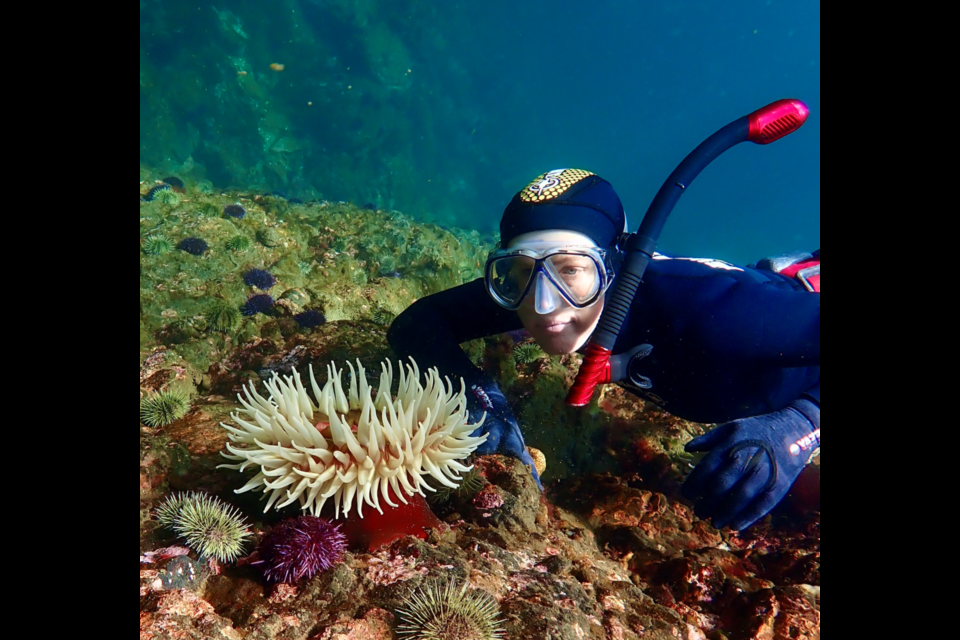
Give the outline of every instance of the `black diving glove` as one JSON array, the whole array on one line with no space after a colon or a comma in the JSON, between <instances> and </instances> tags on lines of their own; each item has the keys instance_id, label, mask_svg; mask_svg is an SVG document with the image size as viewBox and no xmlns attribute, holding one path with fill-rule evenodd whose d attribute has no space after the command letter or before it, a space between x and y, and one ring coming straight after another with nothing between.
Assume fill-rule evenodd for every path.
<instances>
[{"instance_id":1,"label":"black diving glove","mask_svg":"<svg viewBox=\"0 0 960 640\"><path fill-rule=\"evenodd\" d=\"M531 469L532 475L542 492L543 488L534 461L527 450L521 429L506 398L495 383L489 382L482 385L478 384L472 385L467 392L476 398L478 410L471 412L471 418L478 421L485 411L487 416L482 427L472 435L476 436L486 433L488 437L487 441L476 450L477 455L490 455L497 454L517 458Z\"/></svg>"},{"instance_id":2,"label":"black diving glove","mask_svg":"<svg viewBox=\"0 0 960 640\"><path fill-rule=\"evenodd\" d=\"M735 531L743 531L772 511L788 493L802 471L809 463L814 450L819 448L820 408L813 401L803 399L779 412L733 422L720 427L688 444L686 450L691 453L708 453L687 479L684 488L684 495L695 504L696 514L702 519L713 519L713 524L718 530L728 526Z\"/></svg>"}]
</instances>

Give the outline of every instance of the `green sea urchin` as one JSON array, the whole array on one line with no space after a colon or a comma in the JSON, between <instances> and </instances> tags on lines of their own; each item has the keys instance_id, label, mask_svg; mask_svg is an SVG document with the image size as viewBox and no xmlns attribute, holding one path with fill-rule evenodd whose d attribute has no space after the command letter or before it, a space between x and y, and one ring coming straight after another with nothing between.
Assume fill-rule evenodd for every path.
<instances>
[{"instance_id":1,"label":"green sea urchin","mask_svg":"<svg viewBox=\"0 0 960 640\"><path fill-rule=\"evenodd\" d=\"M178 493L170 496L157 508L155 513L156 519L162 527L171 530L175 530L176 524L179 518L180 513L187 501L194 500L198 494L192 493Z\"/></svg>"},{"instance_id":2,"label":"green sea urchin","mask_svg":"<svg viewBox=\"0 0 960 640\"><path fill-rule=\"evenodd\" d=\"M213 497L203 494L192 494L183 499L181 507L174 523L174 529L178 535L186 541L187 546L196 551L204 558L213 558L226 563L233 562L243 554L245 542L251 535L244 520L236 509Z\"/></svg>"},{"instance_id":3,"label":"green sea urchin","mask_svg":"<svg viewBox=\"0 0 960 640\"><path fill-rule=\"evenodd\" d=\"M154 194L153 201L162 203L163 205L174 206L180 204L181 198L179 194L172 189L163 189Z\"/></svg>"},{"instance_id":4,"label":"green sea urchin","mask_svg":"<svg viewBox=\"0 0 960 640\"><path fill-rule=\"evenodd\" d=\"M167 254L174 250L174 244L165 236L158 234L144 239L142 247L143 253L150 256L159 256Z\"/></svg>"},{"instance_id":5,"label":"green sea urchin","mask_svg":"<svg viewBox=\"0 0 960 640\"><path fill-rule=\"evenodd\" d=\"M242 321L242 316L239 308L223 300L216 300L205 313L205 318L209 329L215 332L224 333L233 333L238 329Z\"/></svg>"},{"instance_id":6,"label":"green sea urchin","mask_svg":"<svg viewBox=\"0 0 960 640\"><path fill-rule=\"evenodd\" d=\"M190 401L184 393L174 390L165 390L145 396L140 402L140 419L143 424L152 427L165 427L184 417L190 409Z\"/></svg>"},{"instance_id":7,"label":"green sea urchin","mask_svg":"<svg viewBox=\"0 0 960 640\"><path fill-rule=\"evenodd\" d=\"M545 352L535 343L523 343L515 347L514 352L514 358L517 364L526 365L532 364L546 356Z\"/></svg>"},{"instance_id":8,"label":"green sea urchin","mask_svg":"<svg viewBox=\"0 0 960 640\"><path fill-rule=\"evenodd\" d=\"M429 503L436 505L442 504L449 501L455 497L472 497L480 491L486 484L484 478L476 467L471 470L471 471L463 475L463 479L461 485L455 490L448 487L441 487L434 493L429 494L427 499Z\"/></svg>"},{"instance_id":9,"label":"green sea urchin","mask_svg":"<svg viewBox=\"0 0 960 640\"><path fill-rule=\"evenodd\" d=\"M228 250L236 252L244 252L250 249L252 245L251 239L244 235L236 235L227 240L226 246Z\"/></svg>"},{"instance_id":10,"label":"green sea urchin","mask_svg":"<svg viewBox=\"0 0 960 640\"><path fill-rule=\"evenodd\" d=\"M410 640L503 640L505 631L499 618L499 605L492 596L482 591L468 591L468 583L458 586L454 580L446 583L436 583L428 585L410 597L405 608L397 611L400 619L397 629L398 637Z\"/></svg>"},{"instance_id":11,"label":"green sea urchin","mask_svg":"<svg viewBox=\"0 0 960 640\"><path fill-rule=\"evenodd\" d=\"M371 320L376 324L389 327L393 323L397 316L382 306L377 306L374 310L371 316Z\"/></svg>"}]
</instances>

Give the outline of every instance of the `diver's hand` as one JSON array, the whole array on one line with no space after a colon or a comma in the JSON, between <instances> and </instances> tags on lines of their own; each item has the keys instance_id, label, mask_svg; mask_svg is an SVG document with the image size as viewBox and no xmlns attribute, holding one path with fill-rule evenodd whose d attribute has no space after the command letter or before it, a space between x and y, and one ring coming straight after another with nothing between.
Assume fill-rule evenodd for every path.
<instances>
[{"instance_id":1,"label":"diver's hand","mask_svg":"<svg viewBox=\"0 0 960 640\"><path fill-rule=\"evenodd\" d=\"M483 410L487 414L484 424L474 435L488 434L488 440L475 451L480 455L489 455L498 454L516 458L531 468L533 477L542 492L543 488L535 464L526 447L522 432L506 398L495 384L490 383L482 386L474 386L471 390L478 400L481 408L480 412L471 412L471 417L478 420Z\"/></svg>"},{"instance_id":2,"label":"diver's hand","mask_svg":"<svg viewBox=\"0 0 960 640\"><path fill-rule=\"evenodd\" d=\"M726 527L739 531L746 529L770 512L785 497L808 462L812 451L801 452L799 456L791 454L791 446L820 428L820 408L809 400L800 400L783 411L727 424L691 442L686 448L689 453L708 453L684 484L684 495L695 504L696 514L703 519L712 518L714 526L719 529Z\"/></svg>"}]
</instances>

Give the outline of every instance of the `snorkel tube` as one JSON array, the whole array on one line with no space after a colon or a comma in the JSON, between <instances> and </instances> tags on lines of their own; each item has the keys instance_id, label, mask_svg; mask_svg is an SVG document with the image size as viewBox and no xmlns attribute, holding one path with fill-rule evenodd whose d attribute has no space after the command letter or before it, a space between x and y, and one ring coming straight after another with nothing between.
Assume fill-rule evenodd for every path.
<instances>
[{"instance_id":1,"label":"snorkel tube","mask_svg":"<svg viewBox=\"0 0 960 640\"><path fill-rule=\"evenodd\" d=\"M627 362L611 362L612 352L645 273L654 255L658 241L667 220L680 198L696 177L715 159L736 145L749 141L762 145L767 145L787 136L802 127L809 115L809 108L799 100L782 100L767 106L724 127L704 142L681 163L663 185L649 208L637 234L627 234L620 240L619 248L626 253L613 291L607 301L597 329L586 349L584 361L567 399L568 406L582 407L590 403L596 386L622 380L626 375Z\"/></svg>"}]
</instances>

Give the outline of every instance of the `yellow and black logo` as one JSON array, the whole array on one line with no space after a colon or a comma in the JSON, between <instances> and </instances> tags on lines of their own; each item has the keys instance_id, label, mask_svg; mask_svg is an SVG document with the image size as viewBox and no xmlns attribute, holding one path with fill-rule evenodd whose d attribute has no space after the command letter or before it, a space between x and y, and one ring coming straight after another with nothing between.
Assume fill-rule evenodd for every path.
<instances>
[{"instance_id":1,"label":"yellow and black logo","mask_svg":"<svg viewBox=\"0 0 960 640\"><path fill-rule=\"evenodd\" d=\"M584 179L596 175L590 172L576 169L562 169L547 173L539 177L523 190L520 195L522 201L528 203L542 202L560 197L573 186Z\"/></svg>"}]
</instances>

